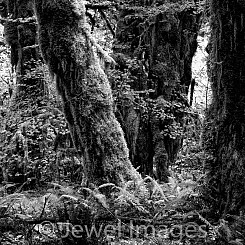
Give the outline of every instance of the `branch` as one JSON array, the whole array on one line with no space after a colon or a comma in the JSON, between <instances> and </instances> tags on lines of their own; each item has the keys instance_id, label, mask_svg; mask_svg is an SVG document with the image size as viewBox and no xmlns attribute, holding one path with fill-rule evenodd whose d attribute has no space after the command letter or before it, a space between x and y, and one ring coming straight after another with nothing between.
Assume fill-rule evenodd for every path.
<instances>
[{"instance_id":1,"label":"branch","mask_svg":"<svg viewBox=\"0 0 245 245\"><path fill-rule=\"evenodd\" d=\"M104 51L102 47L98 44L93 36L92 36L90 31L86 25L85 24L82 28L83 33L88 41L96 48L97 54L99 54L99 58L102 58L106 65L106 66L110 65L115 66L116 63L113 58L109 56L107 52Z\"/></svg>"},{"instance_id":2,"label":"branch","mask_svg":"<svg viewBox=\"0 0 245 245\"><path fill-rule=\"evenodd\" d=\"M106 62L104 63L111 64L114 66L116 63L112 57L110 57L96 41L93 36L89 33L87 29L84 28L83 30L86 37L96 49L98 54L99 54L102 59Z\"/></svg>"},{"instance_id":3,"label":"branch","mask_svg":"<svg viewBox=\"0 0 245 245\"><path fill-rule=\"evenodd\" d=\"M22 18L13 19L9 18L1 18L0 16L0 22L2 23L11 22L16 23L14 22L20 23L24 23L33 22L31 21L35 22L36 20L37 19L33 16L34 17ZM115 4L108 3L100 4L92 4L89 3L85 4L85 6L87 9L98 9L100 10L107 9L113 6L117 6L116 2Z\"/></svg>"},{"instance_id":4,"label":"branch","mask_svg":"<svg viewBox=\"0 0 245 245\"><path fill-rule=\"evenodd\" d=\"M5 22L19 23L23 23L36 22L36 18L34 17L29 17L27 18L19 18L15 19L7 18L0 18L0 22L7 23Z\"/></svg>"},{"instance_id":5,"label":"branch","mask_svg":"<svg viewBox=\"0 0 245 245\"><path fill-rule=\"evenodd\" d=\"M91 26L91 31L95 30L94 29L95 24L96 22L93 16L91 16L93 15L88 12L86 12L86 14L89 18L91 22L92 28Z\"/></svg>"},{"instance_id":6,"label":"branch","mask_svg":"<svg viewBox=\"0 0 245 245\"><path fill-rule=\"evenodd\" d=\"M40 46L37 44L29 46L27 46L23 47L23 50L31 49L32 48L36 48Z\"/></svg>"},{"instance_id":7,"label":"branch","mask_svg":"<svg viewBox=\"0 0 245 245\"><path fill-rule=\"evenodd\" d=\"M111 7L111 6L115 6L118 4L114 4L106 3L108 4L104 3L106 4L85 4L85 7L91 9L101 9L99 10L103 9L107 9Z\"/></svg>"},{"instance_id":8,"label":"branch","mask_svg":"<svg viewBox=\"0 0 245 245\"><path fill-rule=\"evenodd\" d=\"M99 11L102 17L106 22L107 26L111 32L111 33L113 36L114 38L115 36L115 32L112 27L111 24L107 18L105 14L102 9L99 9Z\"/></svg>"}]
</instances>

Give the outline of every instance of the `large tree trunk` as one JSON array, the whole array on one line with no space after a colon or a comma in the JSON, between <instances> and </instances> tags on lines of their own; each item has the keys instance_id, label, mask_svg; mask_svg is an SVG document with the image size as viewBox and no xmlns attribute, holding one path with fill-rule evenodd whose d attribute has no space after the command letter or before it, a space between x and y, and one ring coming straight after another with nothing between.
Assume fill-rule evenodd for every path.
<instances>
[{"instance_id":1,"label":"large tree trunk","mask_svg":"<svg viewBox=\"0 0 245 245\"><path fill-rule=\"evenodd\" d=\"M75 147L80 152L84 162L84 171L88 181L97 185L110 182L120 185L129 180L139 180L140 176L132 166L129 160L129 156L127 146L120 125L116 119L113 112L113 103L111 89L106 75L100 66L98 58L94 51L95 42L90 35L90 31L86 23L84 2L75 0L68 1L60 0L35 0L35 7L39 30L39 40L43 56L56 78L58 91L62 97L64 108L64 112L68 123ZM102 49L99 54L103 54Z\"/></svg>"},{"instance_id":2,"label":"large tree trunk","mask_svg":"<svg viewBox=\"0 0 245 245\"><path fill-rule=\"evenodd\" d=\"M120 59L124 54L124 59L136 59L132 66L127 67L130 71L132 81L130 85L133 90L142 92L140 95L146 102L147 111L142 111L140 107L135 110L135 102L130 105L126 99L127 106L118 107L118 114L122 115L120 122L123 126L130 151L130 157L135 166L141 166L140 170L145 174L149 175L153 175L153 166L156 166L156 174L158 179L165 181L167 180L169 164L174 162L181 146L182 136L176 128L180 130L183 123L184 111L188 104L185 98L188 92L188 88L191 82L191 71L192 59L195 53L197 46L197 34L199 29L200 19L200 15L194 5L181 9L179 4L165 5L165 1L132 1L128 0L120 12L116 36L117 39L114 45L114 52L121 55L115 54L116 61L120 63ZM152 92L147 93L148 89ZM145 96L143 92L146 91Z\"/></svg>"},{"instance_id":3,"label":"large tree trunk","mask_svg":"<svg viewBox=\"0 0 245 245\"><path fill-rule=\"evenodd\" d=\"M209 112L207 128L205 133L206 139L206 148L213 158L207 165L209 172L209 187L211 191L211 196L212 204L219 214L226 214L232 212L238 214L242 209L244 212L245 202L245 115L244 111L245 107L245 44L245 21L244 17L245 13L245 5L243 1L223 0L213 0L211 5L212 17L211 25L212 29L211 46L210 79L212 83L213 97L213 101Z\"/></svg>"}]
</instances>

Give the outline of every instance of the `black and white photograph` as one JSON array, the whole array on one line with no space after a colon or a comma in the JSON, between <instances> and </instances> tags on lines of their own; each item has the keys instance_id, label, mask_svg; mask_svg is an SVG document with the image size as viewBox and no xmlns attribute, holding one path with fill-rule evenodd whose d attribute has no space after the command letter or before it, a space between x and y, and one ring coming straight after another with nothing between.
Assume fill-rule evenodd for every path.
<instances>
[{"instance_id":1,"label":"black and white photograph","mask_svg":"<svg viewBox=\"0 0 245 245\"><path fill-rule=\"evenodd\" d=\"M0 0L0 245L245 245L245 0L40 0Z\"/></svg>"}]
</instances>

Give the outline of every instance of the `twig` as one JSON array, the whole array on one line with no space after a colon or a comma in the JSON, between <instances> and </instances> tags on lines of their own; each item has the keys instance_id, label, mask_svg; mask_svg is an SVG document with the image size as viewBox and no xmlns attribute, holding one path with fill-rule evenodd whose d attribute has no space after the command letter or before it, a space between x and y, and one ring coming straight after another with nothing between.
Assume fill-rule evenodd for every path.
<instances>
[{"instance_id":1,"label":"twig","mask_svg":"<svg viewBox=\"0 0 245 245\"><path fill-rule=\"evenodd\" d=\"M115 37L115 32L112 27L110 22L105 14L102 9L99 9L99 11L102 17L105 21L107 25L107 26L109 29L113 37Z\"/></svg>"},{"instance_id":2,"label":"twig","mask_svg":"<svg viewBox=\"0 0 245 245\"><path fill-rule=\"evenodd\" d=\"M5 23L7 22L18 23L23 23L36 22L36 18L34 17L30 17L28 18L19 18L15 19L7 18L0 18L1 23L2 22L6 22Z\"/></svg>"},{"instance_id":3,"label":"twig","mask_svg":"<svg viewBox=\"0 0 245 245\"><path fill-rule=\"evenodd\" d=\"M102 59L104 59L105 63L110 64L111 64L115 65L116 63L113 58L109 56L107 52L104 51L102 47L98 44L94 38L85 27L83 30L83 31L86 37L90 42L96 49L98 54L100 54Z\"/></svg>"},{"instance_id":4,"label":"twig","mask_svg":"<svg viewBox=\"0 0 245 245\"><path fill-rule=\"evenodd\" d=\"M31 49L32 48L36 48L40 46L37 44L33 45L23 47L23 50Z\"/></svg>"},{"instance_id":5,"label":"twig","mask_svg":"<svg viewBox=\"0 0 245 245\"><path fill-rule=\"evenodd\" d=\"M45 199L42 211L39 217L39 219L41 219L44 213L46 205L48 200L51 195L51 194L47 197L45 197Z\"/></svg>"}]
</instances>

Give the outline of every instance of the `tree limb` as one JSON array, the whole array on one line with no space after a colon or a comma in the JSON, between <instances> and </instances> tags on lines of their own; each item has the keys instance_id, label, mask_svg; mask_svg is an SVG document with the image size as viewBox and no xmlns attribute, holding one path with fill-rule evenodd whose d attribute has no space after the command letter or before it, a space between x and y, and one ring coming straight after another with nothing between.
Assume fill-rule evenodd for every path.
<instances>
[{"instance_id":1,"label":"tree limb","mask_svg":"<svg viewBox=\"0 0 245 245\"><path fill-rule=\"evenodd\" d=\"M103 11L102 9L97 10L99 11L102 17L105 21L107 25L107 27L108 27L110 31L114 38L115 36L115 32L112 27L110 22L109 21L107 17Z\"/></svg>"},{"instance_id":2,"label":"tree limb","mask_svg":"<svg viewBox=\"0 0 245 245\"><path fill-rule=\"evenodd\" d=\"M113 6L116 6L116 4L112 4L108 3L109 4L104 3L106 4L85 4L85 7L91 9L99 9L99 10L103 9L107 9Z\"/></svg>"},{"instance_id":3,"label":"tree limb","mask_svg":"<svg viewBox=\"0 0 245 245\"><path fill-rule=\"evenodd\" d=\"M28 18L19 18L15 19L7 18L0 18L0 22L7 23L5 22L19 23L23 23L36 22L36 18L34 17L30 17Z\"/></svg>"},{"instance_id":4,"label":"tree limb","mask_svg":"<svg viewBox=\"0 0 245 245\"><path fill-rule=\"evenodd\" d=\"M32 48L36 48L40 46L37 44L33 45L23 47L23 50L31 49Z\"/></svg>"}]
</instances>

